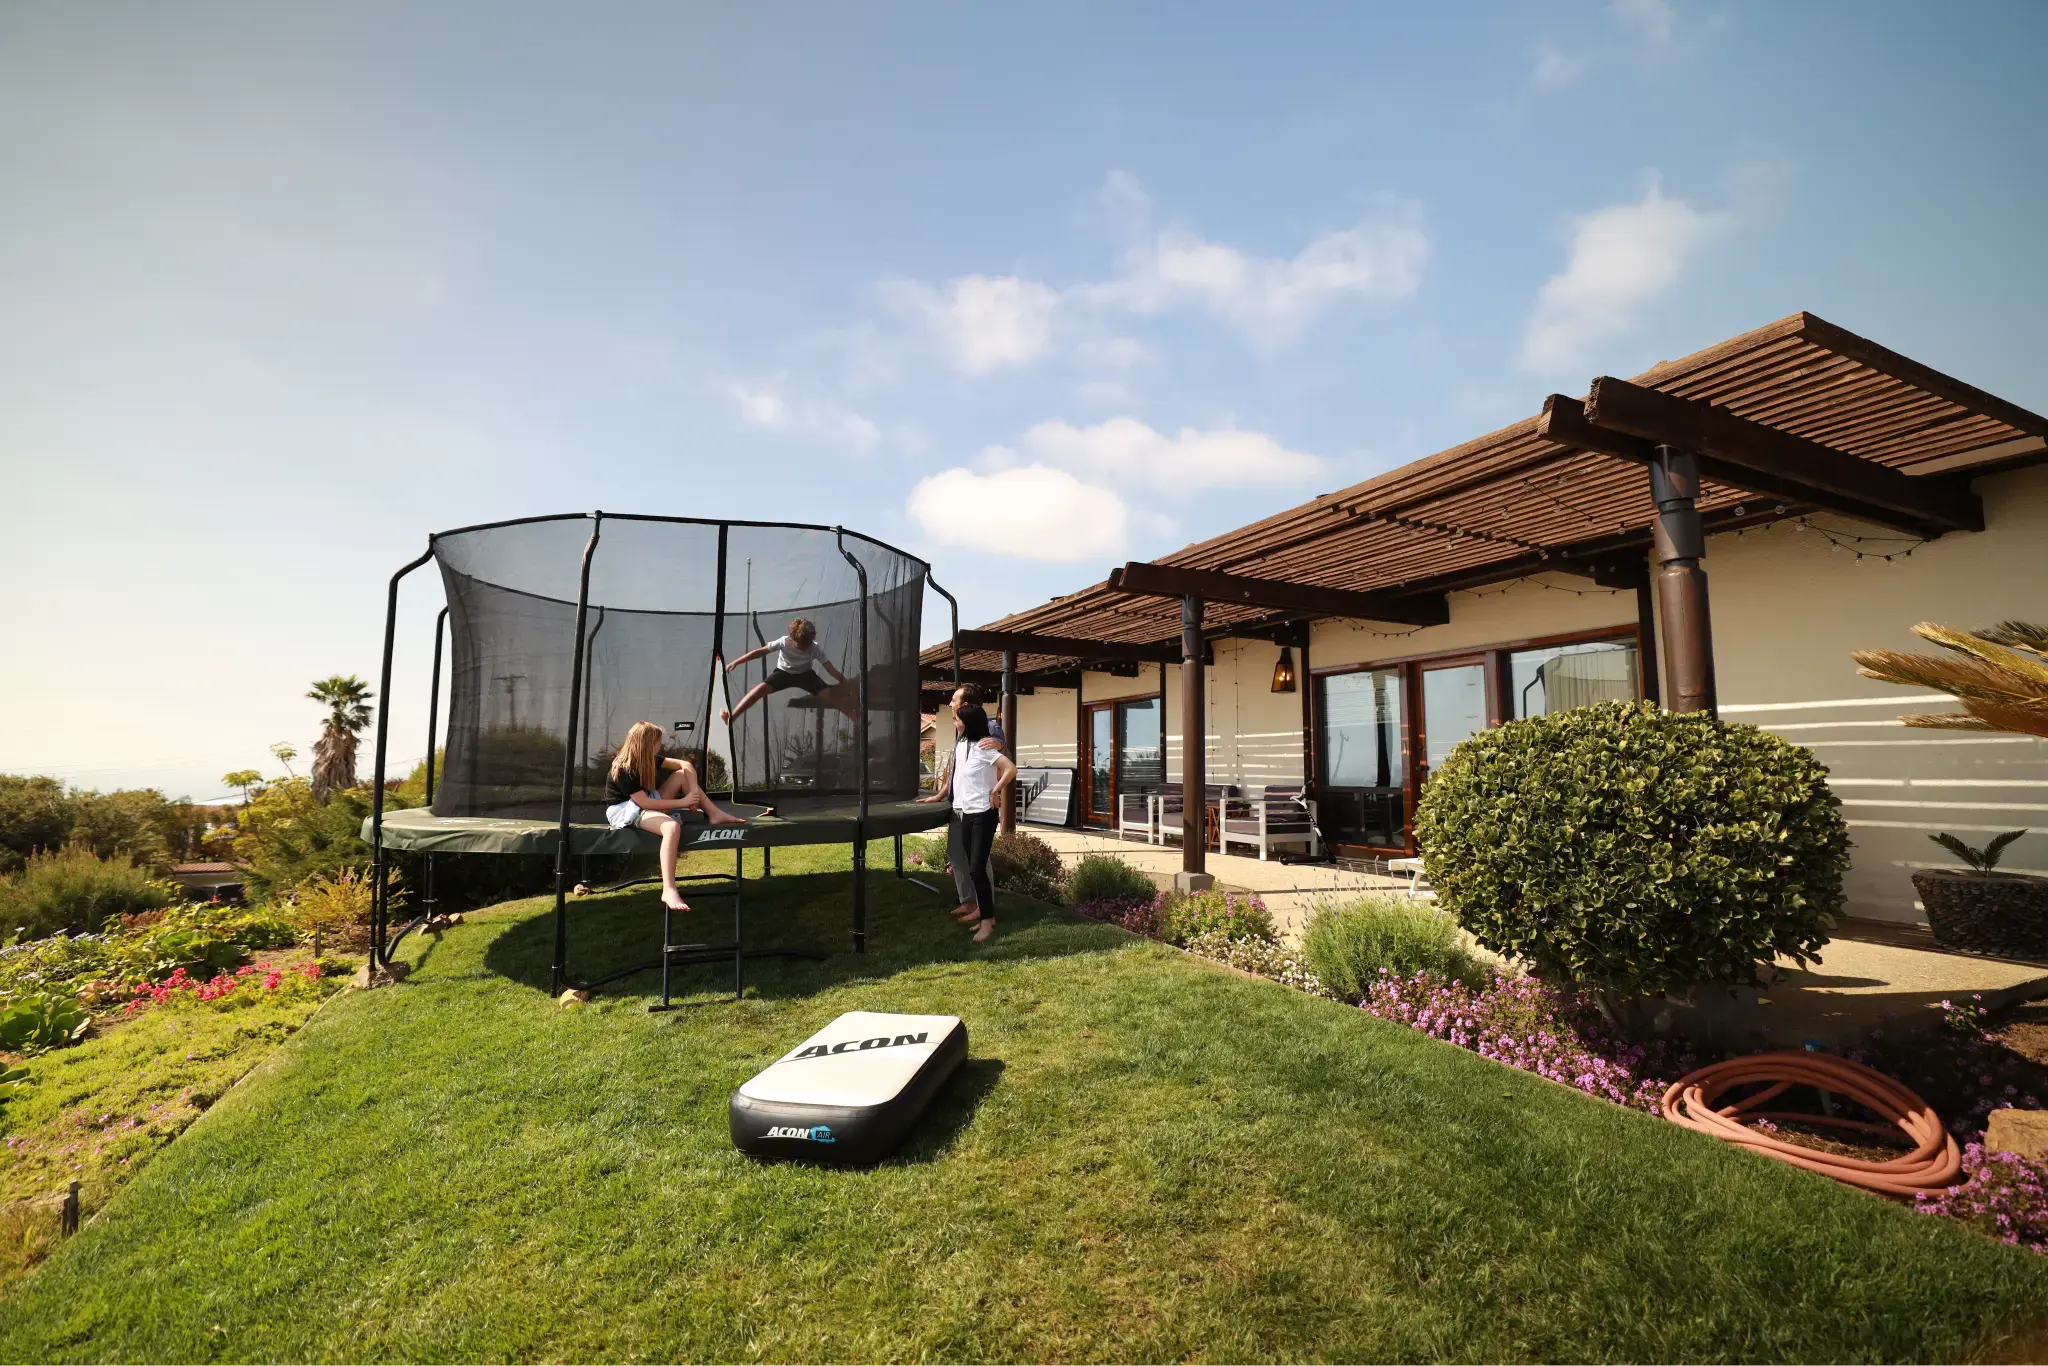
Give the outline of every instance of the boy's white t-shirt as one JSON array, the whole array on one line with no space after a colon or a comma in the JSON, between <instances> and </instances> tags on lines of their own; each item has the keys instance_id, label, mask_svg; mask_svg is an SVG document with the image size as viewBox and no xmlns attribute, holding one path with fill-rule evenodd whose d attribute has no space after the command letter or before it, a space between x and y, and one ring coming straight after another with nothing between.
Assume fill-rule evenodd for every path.
<instances>
[{"instance_id":1,"label":"boy's white t-shirt","mask_svg":"<svg viewBox=\"0 0 2048 1366\"><path fill-rule=\"evenodd\" d=\"M778 652L777 669L792 673L811 671L823 653L822 641L816 637L808 647L798 645L786 634L770 643L770 647Z\"/></svg>"},{"instance_id":2,"label":"boy's white t-shirt","mask_svg":"<svg viewBox=\"0 0 2048 1366\"><path fill-rule=\"evenodd\" d=\"M992 805L992 791L999 777L997 759L1002 756L1000 750L980 748L979 743L962 738L956 742L951 778L952 790L952 809L962 814L974 814L990 810Z\"/></svg>"}]
</instances>

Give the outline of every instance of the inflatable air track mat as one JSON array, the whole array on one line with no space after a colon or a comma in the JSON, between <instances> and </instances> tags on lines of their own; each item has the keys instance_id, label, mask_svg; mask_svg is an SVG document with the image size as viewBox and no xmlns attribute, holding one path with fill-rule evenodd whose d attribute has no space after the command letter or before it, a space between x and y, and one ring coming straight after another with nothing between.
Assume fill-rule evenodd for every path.
<instances>
[{"instance_id":1,"label":"inflatable air track mat","mask_svg":"<svg viewBox=\"0 0 2048 1366\"><path fill-rule=\"evenodd\" d=\"M736 1090L729 1107L729 1129L734 1146L753 1156L858 1164L879 1161L901 1142L931 1099L968 1054L967 1029L958 1017L857 1012L843 1014Z\"/></svg>"}]
</instances>

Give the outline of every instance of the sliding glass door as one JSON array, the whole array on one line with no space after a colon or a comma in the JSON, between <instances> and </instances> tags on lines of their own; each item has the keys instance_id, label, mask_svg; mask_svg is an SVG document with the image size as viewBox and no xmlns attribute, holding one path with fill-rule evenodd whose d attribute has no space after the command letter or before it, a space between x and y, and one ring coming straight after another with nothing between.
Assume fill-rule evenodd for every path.
<instances>
[{"instance_id":1,"label":"sliding glass door","mask_svg":"<svg viewBox=\"0 0 2048 1366\"><path fill-rule=\"evenodd\" d=\"M1404 734L1404 671L1395 668L1326 675L1317 679L1321 739L1320 810L1325 837L1333 843L1405 848L1406 830L1407 751Z\"/></svg>"},{"instance_id":2,"label":"sliding glass door","mask_svg":"<svg viewBox=\"0 0 2048 1366\"><path fill-rule=\"evenodd\" d=\"M1115 825L1117 817L1117 804L1122 794L1153 790L1164 782L1164 748L1158 697L1148 697L1087 705L1086 716L1082 824Z\"/></svg>"}]
</instances>

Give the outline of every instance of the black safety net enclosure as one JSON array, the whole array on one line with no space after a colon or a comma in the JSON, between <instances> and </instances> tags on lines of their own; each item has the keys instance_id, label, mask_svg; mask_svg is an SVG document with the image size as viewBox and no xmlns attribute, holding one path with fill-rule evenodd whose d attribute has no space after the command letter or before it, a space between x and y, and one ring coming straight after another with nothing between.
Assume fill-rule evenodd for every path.
<instances>
[{"instance_id":1,"label":"black safety net enclosure","mask_svg":"<svg viewBox=\"0 0 2048 1366\"><path fill-rule=\"evenodd\" d=\"M856 534L806 527L672 521L603 514L447 532L432 539L449 606L450 683L446 759L431 807L437 816L554 818L558 813L566 747L572 751L571 821L599 823L610 763L629 726L644 719L665 729L669 754L693 759L706 786L792 814L859 796L886 803L916 796L919 773L918 656L925 563ZM811 623L819 693L800 683L768 694L727 727L719 717L775 671L782 653L775 649L727 673L722 664L785 638L798 619ZM594 534L584 615L581 696L575 679L582 557ZM858 718L861 678L867 682L866 772L861 771ZM867 660L859 658L865 620Z\"/></svg>"},{"instance_id":2,"label":"black safety net enclosure","mask_svg":"<svg viewBox=\"0 0 2048 1366\"><path fill-rule=\"evenodd\" d=\"M392 628L400 578L431 559L440 569L447 604L435 641L437 704L445 629L448 686L444 761L429 769L427 809L385 813L380 799L366 828L382 863L386 848L449 853L554 852L561 883L571 854L624 851L653 837L605 824L605 790L613 759L630 727L644 720L662 728L667 755L690 760L711 795L751 819L744 827L692 826L685 846L853 842L858 875L866 839L943 824L944 809L914 804L921 775L918 659L927 564L904 552L843 528L591 513L521 519L436 533L425 554L392 580L382 684L389 695ZM557 983L568 981L558 924ZM387 737L379 725L378 799ZM392 944L379 914L380 959Z\"/></svg>"}]
</instances>

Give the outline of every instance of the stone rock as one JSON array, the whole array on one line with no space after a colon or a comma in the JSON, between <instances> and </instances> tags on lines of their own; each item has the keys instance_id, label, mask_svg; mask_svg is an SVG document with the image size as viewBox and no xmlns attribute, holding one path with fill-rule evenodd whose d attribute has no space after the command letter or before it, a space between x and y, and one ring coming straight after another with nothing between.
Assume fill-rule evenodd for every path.
<instances>
[{"instance_id":1,"label":"stone rock","mask_svg":"<svg viewBox=\"0 0 2048 1366\"><path fill-rule=\"evenodd\" d=\"M451 925L459 925L464 923L465 918L463 913L458 912L449 914L446 918L447 923Z\"/></svg>"},{"instance_id":2,"label":"stone rock","mask_svg":"<svg viewBox=\"0 0 2048 1366\"><path fill-rule=\"evenodd\" d=\"M357 970L351 979L352 989L366 990L404 980L410 973L410 964L401 960L393 962L388 968L382 968L373 963L367 963Z\"/></svg>"},{"instance_id":3,"label":"stone rock","mask_svg":"<svg viewBox=\"0 0 2048 1366\"><path fill-rule=\"evenodd\" d=\"M1987 1151L2003 1151L2030 1158L2048 1157L2048 1112L2007 1108L1991 1111L1983 1144Z\"/></svg>"},{"instance_id":4,"label":"stone rock","mask_svg":"<svg viewBox=\"0 0 2048 1366\"><path fill-rule=\"evenodd\" d=\"M571 988L565 990L558 999L559 1004L566 1007L587 1002L590 998L590 991Z\"/></svg>"}]
</instances>

